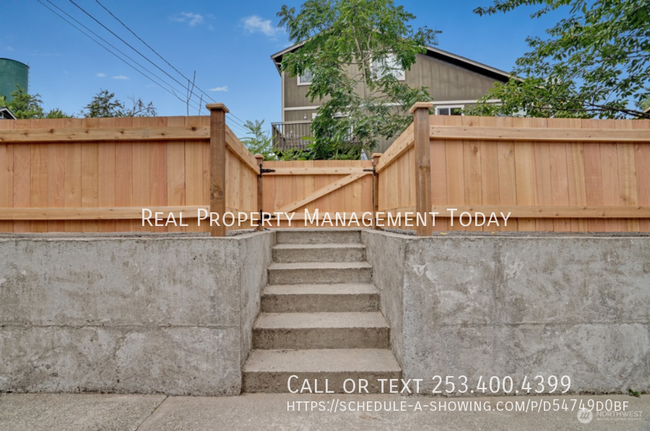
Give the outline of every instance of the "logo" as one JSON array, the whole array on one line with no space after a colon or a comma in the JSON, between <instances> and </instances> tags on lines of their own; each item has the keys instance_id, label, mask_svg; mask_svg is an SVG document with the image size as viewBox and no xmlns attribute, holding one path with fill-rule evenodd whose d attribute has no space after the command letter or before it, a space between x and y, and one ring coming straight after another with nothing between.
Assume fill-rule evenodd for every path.
<instances>
[{"instance_id":1,"label":"logo","mask_svg":"<svg viewBox=\"0 0 650 431\"><path fill-rule=\"evenodd\" d=\"M591 422L593 418L593 414L592 411L583 408L578 412L577 417L578 421L582 423L583 424L587 424Z\"/></svg>"}]
</instances>

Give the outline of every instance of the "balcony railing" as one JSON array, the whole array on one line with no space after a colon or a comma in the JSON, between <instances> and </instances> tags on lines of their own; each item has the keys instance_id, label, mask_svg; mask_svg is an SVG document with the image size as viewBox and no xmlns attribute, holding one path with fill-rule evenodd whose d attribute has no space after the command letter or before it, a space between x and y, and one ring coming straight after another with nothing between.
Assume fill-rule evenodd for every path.
<instances>
[{"instance_id":1,"label":"balcony railing","mask_svg":"<svg viewBox=\"0 0 650 431\"><path fill-rule=\"evenodd\" d=\"M275 151L300 150L304 150L311 141L303 138L312 138L311 127L311 122L284 122L282 123L272 123L272 129L273 147Z\"/></svg>"}]
</instances>

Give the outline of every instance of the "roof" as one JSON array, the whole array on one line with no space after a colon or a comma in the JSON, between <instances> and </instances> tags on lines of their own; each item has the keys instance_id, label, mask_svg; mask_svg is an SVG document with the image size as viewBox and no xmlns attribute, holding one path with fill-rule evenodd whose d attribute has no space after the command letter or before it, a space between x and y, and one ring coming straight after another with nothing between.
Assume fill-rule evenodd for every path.
<instances>
[{"instance_id":1,"label":"roof","mask_svg":"<svg viewBox=\"0 0 650 431\"><path fill-rule=\"evenodd\" d=\"M15 116L9 108L5 107L0 107L0 119L11 119L16 120L16 118Z\"/></svg>"},{"instance_id":2,"label":"roof","mask_svg":"<svg viewBox=\"0 0 650 431\"><path fill-rule=\"evenodd\" d=\"M501 70L466 58L434 47L427 46L427 51L425 55L445 61L470 70L490 76L499 80L506 81L512 77L510 73ZM301 42L276 53L271 56L271 58L280 74L280 67L283 55L289 52L293 52L302 46L305 42Z\"/></svg>"}]
</instances>

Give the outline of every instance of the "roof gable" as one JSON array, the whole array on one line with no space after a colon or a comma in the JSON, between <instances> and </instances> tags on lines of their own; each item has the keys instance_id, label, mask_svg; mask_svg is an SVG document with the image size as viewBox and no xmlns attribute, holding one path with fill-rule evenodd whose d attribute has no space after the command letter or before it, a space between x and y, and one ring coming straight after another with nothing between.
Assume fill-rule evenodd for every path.
<instances>
[{"instance_id":1,"label":"roof gable","mask_svg":"<svg viewBox=\"0 0 650 431\"><path fill-rule=\"evenodd\" d=\"M466 58L434 47L427 46L427 51L425 55L439 59L473 71L485 75L489 76L503 82L508 81L512 77L510 73L501 70ZM284 54L295 51L305 44L301 42L276 53L270 56L275 65L279 73L281 73L280 67Z\"/></svg>"},{"instance_id":2,"label":"roof gable","mask_svg":"<svg viewBox=\"0 0 650 431\"><path fill-rule=\"evenodd\" d=\"M9 108L5 107L0 107L0 119L11 119L16 120L16 118L15 116Z\"/></svg>"}]
</instances>

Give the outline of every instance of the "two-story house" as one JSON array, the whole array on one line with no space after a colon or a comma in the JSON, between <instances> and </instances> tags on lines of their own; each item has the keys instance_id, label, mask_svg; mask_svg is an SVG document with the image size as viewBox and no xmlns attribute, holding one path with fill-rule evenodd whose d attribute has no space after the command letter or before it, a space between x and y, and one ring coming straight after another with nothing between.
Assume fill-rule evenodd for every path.
<instances>
[{"instance_id":1,"label":"two-story house","mask_svg":"<svg viewBox=\"0 0 650 431\"><path fill-rule=\"evenodd\" d=\"M510 77L509 73L433 47L428 47L426 54L418 54L416 62L412 65L411 70L397 70L395 77L404 81L412 87L427 86L432 96L436 115L460 115L462 109L473 104L480 98L497 82L506 83ZM274 54L271 58L281 76L282 123L272 123L274 144L277 149L296 148L304 148L306 141L301 138L310 135L310 123L315 116L319 105L309 101L306 95L311 81L311 76L292 77L281 71L282 58L287 53L300 49L303 44L298 44ZM391 141L381 142L377 152L383 152L390 145Z\"/></svg>"}]
</instances>

